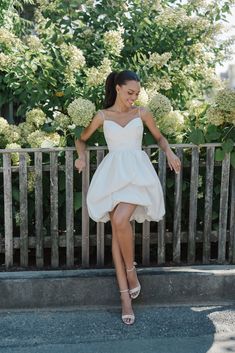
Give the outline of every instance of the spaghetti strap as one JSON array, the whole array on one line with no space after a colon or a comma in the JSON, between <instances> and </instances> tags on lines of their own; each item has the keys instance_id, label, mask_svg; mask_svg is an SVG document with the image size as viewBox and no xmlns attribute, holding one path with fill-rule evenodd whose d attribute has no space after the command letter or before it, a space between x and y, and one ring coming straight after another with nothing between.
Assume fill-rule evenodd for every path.
<instances>
[{"instance_id":1,"label":"spaghetti strap","mask_svg":"<svg viewBox=\"0 0 235 353\"><path fill-rule=\"evenodd\" d=\"M138 110L139 110L139 117L141 118L140 106Z\"/></svg>"},{"instance_id":2,"label":"spaghetti strap","mask_svg":"<svg viewBox=\"0 0 235 353\"><path fill-rule=\"evenodd\" d=\"M103 120L105 120L105 115L103 111L101 110L98 111L101 113Z\"/></svg>"}]
</instances>

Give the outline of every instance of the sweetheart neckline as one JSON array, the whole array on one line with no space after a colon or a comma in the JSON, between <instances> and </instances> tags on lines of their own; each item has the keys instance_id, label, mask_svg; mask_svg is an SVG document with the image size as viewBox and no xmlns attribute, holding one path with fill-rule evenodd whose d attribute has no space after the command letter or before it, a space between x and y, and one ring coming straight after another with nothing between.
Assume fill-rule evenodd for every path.
<instances>
[{"instance_id":1,"label":"sweetheart neckline","mask_svg":"<svg viewBox=\"0 0 235 353\"><path fill-rule=\"evenodd\" d=\"M131 119L127 124L123 126L114 121L110 119L105 119L104 122L108 122L107 121L111 122L115 124L121 128L123 129L127 127L132 121L139 119L141 119L141 121L143 120L139 117L134 117L136 118Z\"/></svg>"}]
</instances>

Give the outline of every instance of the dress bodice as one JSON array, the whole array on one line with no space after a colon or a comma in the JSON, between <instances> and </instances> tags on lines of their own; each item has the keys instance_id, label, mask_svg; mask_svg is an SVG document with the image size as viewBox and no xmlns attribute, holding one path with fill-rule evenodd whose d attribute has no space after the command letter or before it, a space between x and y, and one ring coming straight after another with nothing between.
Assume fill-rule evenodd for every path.
<instances>
[{"instance_id":1,"label":"dress bodice","mask_svg":"<svg viewBox=\"0 0 235 353\"><path fill-rule=\"evenodd\" d=\"M114 121L109 119L104 119L103 126L104 135L110 152L114 151L127 150L141 150L142 145L143 129L143 124L142 120L140 116L135 116L137 117L131 119L124 127Z\"/></svg>"}]
</instances>

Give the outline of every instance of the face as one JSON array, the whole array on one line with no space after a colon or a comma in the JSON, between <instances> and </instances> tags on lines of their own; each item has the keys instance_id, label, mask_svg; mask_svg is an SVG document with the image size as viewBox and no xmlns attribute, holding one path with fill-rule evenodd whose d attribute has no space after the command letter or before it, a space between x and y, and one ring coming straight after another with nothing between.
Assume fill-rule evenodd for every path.
<instances>
[{"instance_id":1,"label":"face","mask_svg":"<svg viewBox=\"0 0 235 353\"><path fill-rule=\"evenodd\" d=\"M140 90L141 87L139 82L132 80L131 81L127 81L126 84L122 85L123 86L116 85L117 97L122 103L124 105L127 107L128 107L132 106L135 101L137 100Z\"/></svg>"}]
</instances>

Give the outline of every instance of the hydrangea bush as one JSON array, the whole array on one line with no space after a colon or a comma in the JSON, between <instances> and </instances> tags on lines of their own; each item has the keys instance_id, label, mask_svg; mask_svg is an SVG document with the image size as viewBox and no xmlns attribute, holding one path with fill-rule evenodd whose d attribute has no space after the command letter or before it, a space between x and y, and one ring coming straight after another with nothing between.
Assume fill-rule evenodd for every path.
<instances>
[{"instance_id":1,"label":"hydrangea bush","mask_svg":"<svg viewBox=\"0 0 235 353\"><path fill-rule=\"evenodd\" d=\"M222 142L222 147L216 150L216 160L221 161L227 152L231 152L231 163L235 168L235 153L233 149L235 138L235 103L234 92L226 87L215 74L215 65L229 56L232 39L219 39L218 35L227 30L224 26L227 14L234 0L205 1L200 0L186 1L175 0L139 1L135 0L110 2L108 7L105 0L84 2L57 0L7 0L2 0L0 6L0 109L13 101L15 124L9 124L4 117L0 117L0 147L9 149L26 147L43 148L66 146L74 146L74 137L79 137L81 132L89 123L97 110L103 107L105 77L113 70L130 69L137 72L141 79L142 89L135 104L146 107L152 112L157 125L171 143L191 142L199 145L208 142ZM59 171L59 208L62 215L66 214L64 172ZM17 227L20 223L18 210L19 202L19 192L13 187L13 212ZM75 213L81 209L81 192L77 179L75 183L74 204ZM87 143L104 145L103 131L99 129ZM31 170L28 173L28 190L33 195L35 178L35 172ZM149 131L145 127L143 145L155 143ZM204 176L199 175L199 197L203 202ZM33 219L34 201L33 196L28 199L29 205L29 219ZM45 210L50 203L50 193L43 192ZM199 228L203 220L203 204L199 207L198 220ZM19 154L14 152L11 156L13 165L19 165ZM48 214L44 213L44 225L50 234ZM216 95L209 102L204 98L212 89ZM43 180L45 190L49 190L50 182L46 175ZM167 176L167 189L173 188L174 180ZM168 202L173 205L174 189L168 195ZM65 230L64 217L59 217L60 228ZM171 224L173 218L169 209L167 223ZM183 190L189 190L189 186L184 179ZM219 215L213 214L214 228ZM59 155L61 163L65 163L63 153ZM182 219L182 230L187 219L186 215ZM190 156L185 155L185 163L190 162ZM28 156L27 163L34 163L33 159ZM184 192L183 203L187 197L188 192ZM14 181L18 186L18 179L14 175ZM44 153L44 163L49 162ZM32 221L32 235L34 231L34 221ZM219 205L218 194L215 199ZM25 12L27 4L27 17Z\"/></svg>"}]
</instances>

